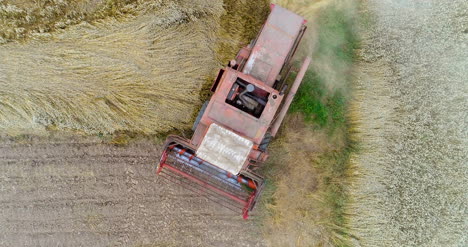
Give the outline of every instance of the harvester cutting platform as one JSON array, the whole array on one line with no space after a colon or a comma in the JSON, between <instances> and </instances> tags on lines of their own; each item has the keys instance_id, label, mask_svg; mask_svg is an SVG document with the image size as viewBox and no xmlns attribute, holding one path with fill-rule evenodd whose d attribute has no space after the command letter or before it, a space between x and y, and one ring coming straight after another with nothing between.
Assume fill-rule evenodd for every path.
<instances>
[{"instance_id":1,"label":"harvester cutting platform","mask_svg":"<svg viewBox=\"0 0 468 247\"><path fill-rule=\"evenodd\" d=\"M310 58L305 59L290 89L285 80L291 70L290 62L306 29L306 20L296 14L276 5L271 4L271 12L257 37L249 46L242 48L234 60L231 60L226 68L220 70L211 90L213 94L209 102L204 104L193 126L194 134L190 140L175 136L168 136L157 170L162 177L202 194L226 207L239 212L246 218L258 199L264 185L264 179L256 173L257 168L268 158L267 147L270 141L276 134L286 114L294 96L310 63Z\"/></svg>"}]
</instances>

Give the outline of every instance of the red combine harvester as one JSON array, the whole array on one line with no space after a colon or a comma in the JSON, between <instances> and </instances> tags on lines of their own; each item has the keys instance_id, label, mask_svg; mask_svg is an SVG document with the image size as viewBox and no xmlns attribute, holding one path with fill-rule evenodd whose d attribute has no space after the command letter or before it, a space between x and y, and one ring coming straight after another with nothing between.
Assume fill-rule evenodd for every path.
<instances>
[{"instance_id":1,"label":"red combine harvester","mask_svg":"<svg viewBox=\"0 0 468 247\"><path fill-rule=\"evenodd\" d=\"M168 137L156 172L164 178L200 193L230 209L240 212L246 220L263 190L264 179L254 172L268 157L266 149L270 141L276 134L309 65L310 57L305 59L286 97L287 85L285 80L291 69L290 62L306 29L306 20L300 16L272 3L270 14L260 33L250 45L241 49L235 60L231 60L226 68L220 70L211 90L213 94L209 102L204 104L193 126L194 134L190 140L175 136Z\"/></svg>"}]
</instances>

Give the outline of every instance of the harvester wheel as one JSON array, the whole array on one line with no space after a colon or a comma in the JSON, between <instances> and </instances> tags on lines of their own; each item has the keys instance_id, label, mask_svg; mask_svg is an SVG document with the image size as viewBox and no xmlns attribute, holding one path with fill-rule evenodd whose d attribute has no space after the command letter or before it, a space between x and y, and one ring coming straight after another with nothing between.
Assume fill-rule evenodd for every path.
<instances>
[{"instance_id":1,"label":"harvester wheel","mask_svg":"<svg viewBox=\"0 0 468 247\"><path fill-rule=\"evenodd\" d=\"M192 130L195 131L201 119L201 118L203 115L208 105L209 101L205 101L205 102L202 106L194 123L192 127Z\"/></svg>"}]
</instances>

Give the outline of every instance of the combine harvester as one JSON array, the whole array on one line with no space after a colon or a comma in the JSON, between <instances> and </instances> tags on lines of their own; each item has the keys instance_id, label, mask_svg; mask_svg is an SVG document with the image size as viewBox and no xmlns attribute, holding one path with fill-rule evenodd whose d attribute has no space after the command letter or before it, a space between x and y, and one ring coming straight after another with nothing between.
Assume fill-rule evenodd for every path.
<instances>
[{"instance_id":1,"label":"combine harvester","mask_svg":"<svg viewBox=\"0 0 468 247\"><path fill-rule=\"evenodd\" d=\"M231 60L226 68L220 70L211 90L213 94L209 102L204 104L193 126L194 134L190 140L175 136L168 136L157 170L162 177L202 194L226 207L239 212L247 219L264 187L264 179L254 172L268 157L267 148L270 141L277 133L310 62L309 56L305 59L286 97L285 96L288 86L285 81L291 69L290 63L306 29L306 20L300 16L272 3L270 14L260 33L250 45L241 49L235 60Z\"/></svg>"}]
</instances>

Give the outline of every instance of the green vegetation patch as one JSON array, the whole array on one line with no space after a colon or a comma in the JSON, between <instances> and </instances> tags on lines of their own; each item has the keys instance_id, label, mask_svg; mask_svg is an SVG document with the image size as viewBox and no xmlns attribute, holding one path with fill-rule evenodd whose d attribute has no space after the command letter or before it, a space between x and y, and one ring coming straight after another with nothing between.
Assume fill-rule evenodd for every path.
<instances>
[{"instance_id":1,"label":"green vegetation patch","mask_svg":"<svg viewBox=\"0 0 468 247\"><path fill-rule=\"evenodd\" d=\"M317 124L320 128L327 127L334 129L341 126L345 123L345 106L346 100L344 90L349 90L349 83L348 81L351 65L355 57L355 51L358 46L358 40L353 30L354 23L351 17L342 11L335 8L329 8L326 12L322 14L318 20L319 29L317 34L318 36L318 44L315 49L314 54L314 62L319 63L325 62L329 64L333 71L323 71L323 67L315 66L308 70L290 108L290 112L300 112L304 114L305 121ZM327 73L333 73L335 81L330 81L330 75Z\"/></svg>"},{"instance_id":2,"label":"green vegetation patch","mask_svg":"<svg viewBox=\"0 0 468 247\"><path fill-rule=\"evenodd\" d=\"M345 122L345 104L346 100L341 90L337 90L332 92L327 91L323 80L319 78L318 74L312 70L308 70L300 87L290 108L290 112L301 112L304 116L304 120L307 122L312 122L316 124L321 128L328 126L330 126L334 128L342 126Z\"/></svg>"}]
</instances>

